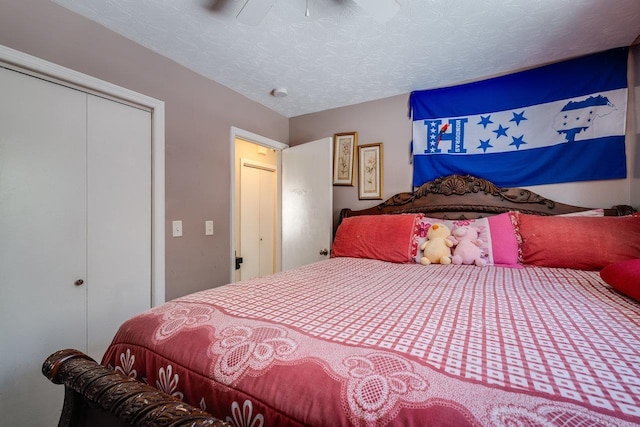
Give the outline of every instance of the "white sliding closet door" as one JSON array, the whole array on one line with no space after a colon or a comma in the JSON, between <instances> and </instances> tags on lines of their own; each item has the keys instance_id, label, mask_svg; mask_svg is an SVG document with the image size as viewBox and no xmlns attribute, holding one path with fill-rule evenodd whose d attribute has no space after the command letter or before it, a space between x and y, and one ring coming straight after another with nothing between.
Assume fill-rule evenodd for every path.
<instances>
[{"instance_id":1,"label":"white sliding closet door","mask_svg":"<svg viewBox=\"0 0 640 427\"><path fill-rule=\"evenodd\" d=\"M240 251L243 261L240 271L240 280L246 280L256 277L275 273L275 230L276 222L275 218L276 212L275 206L276 198L276 171L274 166L242 159L240 177L241 190L240 205L241 239Z\"/></svg>"},{"instance_id":2,"label":"white sliding closet door","mask_svg":"<svg viewBox=\"0 0 640 427\"><path fill-rule=\"evenodd\" d=\"M39 370L44 359L56 350L67 348L86 350L87 324L86 286L75 286L74 281L86 278L87 243L86 128L86 94L0 67L0 406L3 425L56 425L62 405L63 389L45 379Z\"/></svg>"},{"instance_id":3,"label":"white sliding closet door","mask_svg":"<svg viewBox=\"0 0 640 427\"><path fill-rule=\"evenodd\" d=\"M262 276L273 274L276 268L275 257L275 238L276 216L276 174L275 170L260 170L260 193L259 198L260 208L259 213L260 233L259 237L260 261L259 275Z\"/></svg>"},{"instance_id":4,"label":"white sliding closet door","mask_svg":"<svg viewBox=\"0 0 640 427\"><path fill-rule=\"evenodd\" d=\"M47 356L60 349L75 348L99 361L120 324L130 317L151 307L152 235L151 115L149 111L0 67L0 409L2 425L37 426L56 425L63 404L64 387L53 384L42 375L41 367Z\"/></svg>"},{"instance_id":5,"label":"white sliding closet door","mask_svg":"<svg viewBox=\"0 0 640 427\"><path fill-rule=\"evenodd\" d=\"M87 146L88 150L88 274L88 355L99 361L122 321L151 307L151 113L147 111L88 94L87 104L88 118Z\"/></svg>"}]
</instances>

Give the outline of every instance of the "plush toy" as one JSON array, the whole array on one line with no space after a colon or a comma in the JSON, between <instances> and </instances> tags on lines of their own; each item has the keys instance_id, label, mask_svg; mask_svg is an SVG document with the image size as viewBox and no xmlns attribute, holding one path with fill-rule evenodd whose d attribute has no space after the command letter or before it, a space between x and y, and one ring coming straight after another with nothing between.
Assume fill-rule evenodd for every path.
<instances>
[{"instance_id":1,"label":"plush toy","mask_svg":"<svg viewBox=\"0 0 640 427\"><path fill-rule=\"evenodd\" d=\"M452 262L457 265L464 264L474 264L477 266L483 267L487 264L486 260L482 258L483 252L480 246L484 243L478 237L479 234L476 228L469 226L456 226L452 232L451 240L452 240L455 246L453 253Z\"/></svg>"},{"instance_id":2,"label":"plush toy","mask_svg":"<svg viewBox=\"0 0 640 427\"><path fill-rule=\"evenodd\" d=\"M450 229L445 224L437 223L432 225L427 232L427 241L422 244L420 248L424 253L420 261L421 265L428 265L434 263L447 264L451 264L451 248L454 244L450 238Z\"/></svg>"}]
</instances>

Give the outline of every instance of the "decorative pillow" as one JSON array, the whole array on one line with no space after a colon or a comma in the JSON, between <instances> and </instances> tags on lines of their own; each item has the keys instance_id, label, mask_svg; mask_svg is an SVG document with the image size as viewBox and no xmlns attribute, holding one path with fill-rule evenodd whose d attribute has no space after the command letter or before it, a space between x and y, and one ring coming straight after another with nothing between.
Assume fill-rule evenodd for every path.
<instances>
[{"instance_id":1,"label":"decorative pillow","mask_svg":"<svg viewBox=\"0 0 640 427\"><path fill-rule=\"evenodd\" d=\"M618 291L640 302L640 259L633 259L631 260L622 261L610 264L600 271L600 275L604 281Z\"/></svg>"},{"instance_id":2,"label":"decorative pillow","mask_svg":"<svg viewBox=\"0 0 640 427\"><path fill-rule=\"evenodd\" d=\"M599 270L612 263L629 259L640 258L640 217L584 217L540 216L518 213L518 228L523 263L541 266L591 270Z\"/></svg>"},{"instance_id":3,"label":"decorative pillow","mask_svg":"<svg viewBox=\"0 0 640 427\"><path fill-rule=\"evenodd\" d=\"M344 218L337 230L332 249L331 257L347 257L375 259L392 262L401 263L413 262L412 251L412 240L419 220L423 214L403 214L401 215L367 215Z\"/></svg>"},{"instance_id":4,"label":"decorative pillow","mask_svg":"<svg viewBox=\"0 0 640 427\"><path fill-rule=\"evenodd\" d=\"M419 248L426 240L426 235L430 226L435 223L443 223L452 230L457 226L470 225L478 229L479 234L478 238L483 242L482 248L484 258L489 266L493 264L503 266L518 267L518 244L511 220L508 213L501 214L484 218L467 220L445 220L434 218L424 217L418 221L417 231L412 244L413 257L416 263L420 261L421 255Z\"/></svg>"}]
</instances>

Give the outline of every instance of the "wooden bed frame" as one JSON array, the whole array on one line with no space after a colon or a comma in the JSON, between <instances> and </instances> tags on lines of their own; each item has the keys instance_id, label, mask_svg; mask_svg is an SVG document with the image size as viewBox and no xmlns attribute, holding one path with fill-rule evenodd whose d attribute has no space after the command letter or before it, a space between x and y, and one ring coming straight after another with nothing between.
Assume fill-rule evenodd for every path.
<instances>
[{"instance_id":1,"label":"wooden bed frame","mask_svg":"<svg viewBox=\"0 0 640 427\"><path fill-rule=\"evenodd\" d=\"M165 393L100 365L78 350L64 350L51 355L43 364L43 374L56 384L65 384L64 405L59 427L82 426L227 426L230 425ZM586 211L593 208L573 206L552 201L526 189L516 188L501 188L486 180L472 176L450 175L424 184L414 192L400 193L372 208L354 211L347 209L341 210L340 218L361 215L413 213L423 213L433 217L445 219L472 219L517 210L525 213L541 215L552 215ZM631 206L619 205L605 210L605 215L616 216L628 215L635 212Z\"/></svg>"},{"instance_id":2,"label":"wooden bed frame","mask_svg":"<svg viewBox=\"0 0 640 427\"><path fill-rule=\"evenodd\" d=\"M58 427L82 426L96 427L146 426L169 427L202 427L206 426L223 427L232 427L228 424L199 409L193 407L155 388L100 365L88 356L78 350L69 349L56 352L46 359L42 368L43 374L55 384L64 384L65 388L64 404Z\"/></svg>"},{"instance_id":3,"label":"wooden bed frame","mask_svg":"<svg viewBox=\"0 0 640 427\"><path fill-rule=\"evenodd\" d=\"M399 193L376 206L366 209L354 211L350 209L343 209L340 214L340 219L347 217L359 215L394 214L409 213L424 213L431 217L445 219L473 219L516 210L527 214L544 215L554 215L587 211L593 208L568 205L545 198L529 190L518 188L502 188L485 179L479 178L469 175L450 175L425 183L413 192ZM632 214L636 211L630 206L626 205L617 205L613 207L605 209L605 215L612 216L620 216Z\"/></svg>"}]
</instances>

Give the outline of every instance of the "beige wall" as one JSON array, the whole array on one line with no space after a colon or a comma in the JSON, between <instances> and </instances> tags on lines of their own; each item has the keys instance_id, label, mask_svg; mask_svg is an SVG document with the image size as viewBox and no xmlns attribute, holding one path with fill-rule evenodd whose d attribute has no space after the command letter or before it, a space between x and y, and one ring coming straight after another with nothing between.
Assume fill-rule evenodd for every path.
<instances>
[{"instance_id":1,"label":"beige wall","mask_svg":"<svg viewBox=\"0 0 640 427\"><path fill-rule=\"evenodd\" d=\"M296 117L290 119L290 145L296 145L338 133L354 131L358 132L358 145L377 142L383 142L383 163L384 193L386 198L398 192L411 191L412 169L410 153L411 131L411 121L408 115L408 106L409 94L388 98ZM358 201L357 182L356 178L354 186L334 186L334 224L341 208L359 209L375 205L375 200Z\"/></svg>"},{"instance_id":2,"label":"beige wall","mask_svg":"<svg viewBox=\"0 0 640 427\"><path fill-rule=\"evenodd\" d=\"M170 299L192 292L229 282L231 257L230 250L230 214L228 206L232 186L230 174L230 128L234 126L279 141L288 141L288 119L226 88L195 73L47 0L1 0L0 5L0 44L164 101L166 112L166 298ZM177 219L183 220L183 238L170 238L170 223ZM204 236L204 220L214 219L215 236Z\"/></svg>"},{"instance_id":3,"label":"beige wall","mask_svg":"<svg viewBox=\"0 0 640 427\"><path fill-rule=\"evenodd\" d=\"M631 203L636 209L640 210L640 45L635 45L631 50L632 59L631 64L631 71L632 86L633 90L630 91L630 105L634 106L634 111L629 115L630 119L629 125L630 129L628 135L631 142L631 149L629 155L632 159L630 162L631 166L630 170L631 180Z\"/></svg>"},{"instance_id":4,"label":"beige wall","mask_svg":"<svg viewBox=\"0 0 640 427\"><path fill-rule=\"evenodd\" d=\"M353 131L358 132L358 143L384 142L384 200L399 192L411 191L412 166L410 162L411 121L408 115L408 106L409 94L320 112L296 117L290 119L290 146L338 133ZM592 207L608 207L618 204L630 204L640 210L640 137L637 133L635 123L640 122L640 94L640 78L636 76L635 102L631 93L627 123L627 147L628 175L626 179L533 186L527 188L553 200L574 205ZM354 187L334 187L334 221L338 217L340 209L345 208L360 209L376 205L375 201L358 201L357 182ZM635 58L630 61L630 79L633 75L633 64L635 61L635 76L640 75L640 47L635 47Z\"/></svg>"}]
</instances>

